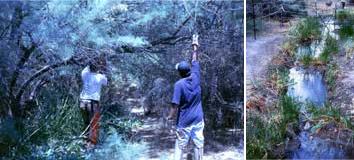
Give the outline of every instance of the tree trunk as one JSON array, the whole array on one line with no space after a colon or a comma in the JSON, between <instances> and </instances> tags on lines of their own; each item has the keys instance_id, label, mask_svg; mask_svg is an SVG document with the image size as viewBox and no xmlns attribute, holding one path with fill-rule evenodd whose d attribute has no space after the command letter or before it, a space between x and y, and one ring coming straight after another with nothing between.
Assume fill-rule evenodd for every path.
<instances>
[{"instance_id":1,"label":"tree trunk","mask_svg":"<svg viewBox=\"0 0 354 160\"><path fill-rule=\"evenodd\" d=\"M251 1L252 5L252 10L253 22L253 26L254 38L256 41L256 30L257 32L256 25L256 18L255 7L254 0Z\"/></svg>"}]
</instances>

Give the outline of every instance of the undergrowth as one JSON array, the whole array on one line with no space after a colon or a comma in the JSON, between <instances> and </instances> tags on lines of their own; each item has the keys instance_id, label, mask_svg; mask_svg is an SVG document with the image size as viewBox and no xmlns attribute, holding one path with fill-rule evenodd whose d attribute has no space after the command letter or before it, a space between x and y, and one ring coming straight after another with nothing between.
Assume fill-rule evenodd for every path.
<instances>
[{"instance_id":1,"label":"undergrowth","mask_svg":"<svg viewBox=\"0 0 354 160\"><path fill-rule=\"evenodd\" d=\"M314 59L312 55L310 54L303 54L302 56L301 54L300 60L306 68L307 67L311 64L311 61L312 63Z\"/></svg>"},{"instance_id":2,"label":"undergrowth","mask_svg":"<svg viewBox=\"0 0 354 160\"><path fill-rule=\"evenodd\" d=\"M338 66L335 64L330 63L330 64L327 65L327 68L325 74L325 80L328 86L328 89L332 91L334 91L334 90L336 83L338 70Z\"/></svg>"},{"instance_id":3,"label":"undergrowth","mask_svg":"<svg viewBox=\"0 0 354 160\"><path fill-rule=\"evenodd\" d=\"M328 34L327 35L325 41L324 47L322 52L319 57L321 61L327 63L329 61L330 57L331 54L335 54L339 52L339 48L337 40L333 37Z\"/></svg>"},{"instance_id":4,"label":"undergrowth","mask_svg":"<svg viewBox=\"0 0 354 160\"><path fill-rule=\"evenodd\" d=\"M326 119L326 121L333 121L339 124L341 124L346 128L354 129L350 121L350 119L345 116L342 115L340 111L339 107L335 107L329 104L327 104L323 107L317 107L313 105L307 105L307 110L309 114L310 112L310 116L312 120L321 119Z\"/></svg>"},{"instance_id":5,"label":"undergrowth","mask_svg":"<svg viewBox=\"0 0 354 160\"><path fill-rule=\"evenodd\" d=\"M247 120L247 141L246 145L247 149L247 158L251 159L272 158L280 158L278 157L273 157L271 150L278 145L284 143L284 139L286 138L286 133L287 125L291 123L298 124L299 116L300 112L298 103L296 103L294 99L288 96L284 95L280 99L276 107L281 110L278 112L268 113L262 116L258 114L248 113Z\"/></svg>"},{"instance_id":6,"label":"undergrowth","mask_svg":"<svg viewBox=\"0 0 354 160\"><path fill-rule=\"evenodd\" d=\"M286 93L287 92L287 88L289 84L290 80L289 79L289 70L285 67L281 67L279 68L271 69L270 74L271 83L273 83L275 89L278 95L282 95Z\"/></svg>"},{"instance_id":7,"label":"undergrowth","mask_svg":"<svg viewBox=\"0 0 354 160\"><path fill-rule=\"evenodd\" d=\"M16 157L18 159L87 159L88 153L85 148L84 139L80 136L85 127L83 124L77 100L69 98L62 98L65 99L59 102L46 98L55 97L48 94L48 97L44 97L44 100L38 102L38 110L27 113L25 118L17 119L21 123L15 128L11 127L14 120L0 119L6 123L1 123L0 138L7 138L8 142L1 141L0 145L9 147L5 148L2 147L0 155L4 158ZM131 143L125 140L125 137L129 135L133 127L140 125L140 122L130 117L124 117L121 113L119 106L115 106L112 114L103 113L100 125L100 140L98 146L97 153L92 153L103 159L112 156L107 153L124 156L129 159L129 156L120 153L128 153L135 157L139 154L143 155L144 144L136 143ZM109 125L110 122L114 122L115 126ZM112 127L116 129L114 131Z\"/></svg>"},{"instance_id":8,"label":"undergrowth","mask_svg":"<svg viewBox=\"0 0 354 160\"><path fill-rule=\"evenodd\" d=\"M353 38L354 36L354 13L351 12L347 10L342 10L338 12L336 17L341 27L340 27L339 31L339 35L341 39Z\"/></svg>"},{"instance_id":9,"label":"undergrowth","mask_svg":"<svg viewBox=\"0 0 354 160\"><path fill-rule=\"evenodd\" d=\"M87 159L98 159L96 160L105 159L114 159L133 160L143 158L146 153L147 149L147 145L144 143L134 143L128 142L123 139L121 135L117 134L117 132L114 128L110 128L108 134L109 135L101 145L96 149L85 157Z\"/></svg>"}]
</instances>

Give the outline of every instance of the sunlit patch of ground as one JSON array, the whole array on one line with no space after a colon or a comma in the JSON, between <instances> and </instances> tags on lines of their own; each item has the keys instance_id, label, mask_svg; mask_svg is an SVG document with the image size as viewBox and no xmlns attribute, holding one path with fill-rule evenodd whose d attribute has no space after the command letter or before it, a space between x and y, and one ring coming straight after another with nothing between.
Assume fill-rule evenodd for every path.
<instances>
[{"instance_id":1,"label":"sunlit patch of ground","mask_svg":"<svg viewBox=\"0 0 354 160\"><path fill-rule=\"evenodd\" d=\"M349 53L346 53L346 45L343 44L343 42L340 42L339 45L341 49L340 50L339 54L334 55L334 63L338 65L338 72L333 93L333 97L332 95L331 100L333 106L339 106L341 110L342 114L344 114L350 118L353 125L354 123L354 69L354 62L353 58L351 58L354 53L353 52ZM353 11L354 11L354 7L353 5L348 7L349 8Z\"/></svg>"},{"instance_id":2,"label":"sunlit patch of ground","mask_svg":"<svg viewBox=\"0 0 354 160\"><path fill-rule=\"evenodd\" d=\"M230 147L224 151L218 152L213 152L205 153L203 157L204 160L240 160L244 158L243 151L241 150L237 150L236 148ZM147 158L150 160L173 160L174 156L173 158L174 151L175 150L171 149L170 150L159 153L160 157L156 158ZM184 156L185 159L190 159L192 156L192 154L187 155L186 153ZM141 158L141 160L145 159L146 158Z\"/></svg>"},{"instance_id":3,"label":"sunlit patch of ground","mask_svg":"<svg viewBox=\"0 0 354 160\"><path fill-rule=\"evenodd\" d=\"M163 118L156 116L143 116L142 111L144 110L141 108L134 108L130 111L133 113L139 115L141 121L143 122L141 126L138 127L133 130L134 134L135 135L131 138L136 141L144 141L149 146L145 157L139 159L143 160L168 160L173 159L175 143L175 133L174 122L163 122ZM237 148L231 145L224 145L214 140L210 140L206 139L205 153L203 158L207 160L230 160L243 159L243 152L241 148ZM192 145L188 145L188 152L184 155L186 159L190 159L192 156ZM230 137L224 137L224 139Z\"/></svg>"},{"instance_id":4,"label":"sunlit patch of ground","mask_svg":"<svg viewBox=\"0 0 354 160\"><path fill-rule=\"evenodd\" d=\"M289 29L289 24L280 27L280 23L275 21L270 21L268 22L264 22L267 27L261 32L257 33L257 39L255 40L251 34L247 38L247 49L246 54L247 68L246 73L247 71L247 84L252 83L255 81L259 81L265 78L265 70L273 57L279 53L281 45L284 41L286 37L285 36L286 31ZM253 86L251 84L246 86Z\"/></svg>"},{"instance_id":5,"label":"sunlit patch of ground","mask_svg":"<svg viewBox=\"0 0 354 160\"><path fill-rule=\"evenodd\" d=\"M230 148L226 150L221 152L213 153L209 153L205 155L204 159L209 160L234 160L243 159L244 157L243 152L242 150L238 150L235 148Z\"/></svg>"},{"instance_id":6,"label":"sunlit patch of ground","mask_svg":"<svg viewBox=\"0 0 354 160\"><path fill-rule=\"evenodd\" d=\"M266 79L267 81L267 68L273 63L272 60L280 54L281 45L283 44L286 39L286 34L292 22L294 24L293 20L288 23L281 25L279 22L270 20L263 22L265 27L261 32L257 33L257 40L254 39L253 35L247 35L247 42L246 59L247 63L246 70L247 74L246 80L247 88L247 108L249 109L257 106L259 110L263 110L266 105L268 106L269 99L273 99L269 96L271 95L270 90L266 90L267 88Z\"/></svg>"}]
</instances>

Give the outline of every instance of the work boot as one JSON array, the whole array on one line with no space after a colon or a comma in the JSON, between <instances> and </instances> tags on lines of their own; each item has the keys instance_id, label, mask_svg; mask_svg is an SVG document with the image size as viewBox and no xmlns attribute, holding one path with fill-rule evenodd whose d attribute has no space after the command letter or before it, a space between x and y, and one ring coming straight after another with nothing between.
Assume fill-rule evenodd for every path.
<instances>
[{"instance_id":1,"label":"work boot","mask_svg":"<svg viewBox=\"0 0 354 160\"><path fill-rule=\"evenodd\" d=\"M194 147L194 160L202 160L203 158L203 147L201 148Z\"/></svg>"}]
</instances>

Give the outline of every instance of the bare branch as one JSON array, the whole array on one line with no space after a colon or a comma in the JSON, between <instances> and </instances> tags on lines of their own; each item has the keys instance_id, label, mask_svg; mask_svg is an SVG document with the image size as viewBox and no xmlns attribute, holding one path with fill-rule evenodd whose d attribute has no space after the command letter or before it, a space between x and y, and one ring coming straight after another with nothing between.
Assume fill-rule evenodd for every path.
<instances>
[{"instance_id":1,"label":"bare branch","mask_svg":"<svg viewBox=\"0 0 354 160\"><path fill-rule=\"evenodd\" d=\"M48 65L39 70L35 73L27 80L22 84L17 95L16 96L16 101L18 102L20 101L23 94L31 82L40 76L51 70L59 67L68 65L73 64L75 64L75 60L76 61L73 57L69 59L61 62L50 65Z\"/></svg>"}]
</instances>

